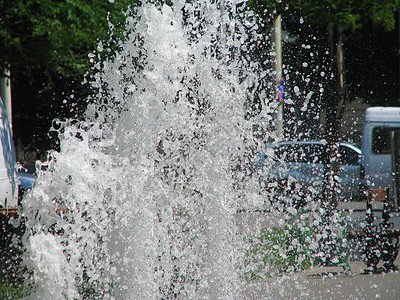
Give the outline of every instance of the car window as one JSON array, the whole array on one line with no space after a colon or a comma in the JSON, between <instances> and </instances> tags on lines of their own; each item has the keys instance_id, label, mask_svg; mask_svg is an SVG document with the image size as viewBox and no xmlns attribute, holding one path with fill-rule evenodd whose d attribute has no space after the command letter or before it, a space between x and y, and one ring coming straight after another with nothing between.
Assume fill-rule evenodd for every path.
<instances>
[{"instance_id":1,"label":"car window","mask_svg":"<svg viewBox=\"0 0 400 300\"><path fill-rule=\"evenodd\" d=\"M281 145L283 146L278 146L275 150L275 152L278 158L283 160L283 161L292 163L301 161L304 154L298 150L300 149L295 145Z\"/></svg>"},{"instance_id":2,"label":"car window","mask_svg":"<svg viewBox=\"0 0 400 300\"><path fill-rule=\"evenodd\" d=\"M291 145L281 145L276 148L275 152L278 158L282 159L286 162L293 163L304 163L323 164L325 160L325 153L323 145L313 144L295 144Z\"/></svg>"},{"instance_id":3,"label":"car window","mask_svg":"<svg viewBox=\"0 0 400 300\"><path fill-rule=\"evenodd\" d=\"M292 156L293 150L290 148L293 148L289 145L280 145L282 146L277 146L274 150L276 157L285 161L286 162L293 160Z\"/></svg>"},{"instance_id":4,"label":"car window","mask_svg":"<svg viewBox=\"0 0 400 300\"><path fill-rule=\"evenodd\" d=\"M358 165L359 158L359 154L354 150L345 146L341 146L339 147L340 163L342 165Z\"/></svg>"},{"instance_id":5,"label":"car window","mask_svg":"<svg viewBox=\"0 0 400 300\"><path fill-rule=\"evenodd\" d=\"M304 148L307 154L306 157L306 163L312 163L323 164L325 161L326 156L325 154L325 150L323 145L314 144L310 144L308 145L304 145Z\"/></svg>"}]
</instances>

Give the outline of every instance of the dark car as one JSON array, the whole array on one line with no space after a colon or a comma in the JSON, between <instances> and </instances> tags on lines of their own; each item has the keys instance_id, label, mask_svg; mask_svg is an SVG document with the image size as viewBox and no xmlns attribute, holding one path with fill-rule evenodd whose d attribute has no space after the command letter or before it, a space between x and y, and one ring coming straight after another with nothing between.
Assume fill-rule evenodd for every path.
<instances>
[{"instance_id":1,"label":"dark car","mask_svg":"<svg viewBox=\"0 0 400 300\"><path fill-rule=\"evenodd\" d=\"M295 142L281 142L271 147L266 154L262 155L257 165L262 168L260 180L262 187L270 193L273 198L284 202L293 200L301 205L305 203L310 196L314 198L320 195L323 183L324 171L327 160L326 146L324 141L297 141ZM346 143L340 143L339 148L339 159L340 163L339 172L340 189L339 194L342 200L357 200L359 197L359 185L360 163L361 150L352 144Z\"/></svg>"}]
</instances>

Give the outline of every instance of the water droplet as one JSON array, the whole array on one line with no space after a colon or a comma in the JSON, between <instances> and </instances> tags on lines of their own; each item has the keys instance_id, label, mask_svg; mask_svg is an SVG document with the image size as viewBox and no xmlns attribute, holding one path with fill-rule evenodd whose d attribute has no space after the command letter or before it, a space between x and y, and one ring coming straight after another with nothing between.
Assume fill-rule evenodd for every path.
<instances>
[{"instance_id":1,"label":"water droplet","mask_svg":"<svg viewBox=\"0 0 400 300\"><path fill-rule=\"evenodd\" d=\"M100 53L101 52L104 50L103 43L100 41L97 47L97 49Z\"/></svg>"}]
</instances>

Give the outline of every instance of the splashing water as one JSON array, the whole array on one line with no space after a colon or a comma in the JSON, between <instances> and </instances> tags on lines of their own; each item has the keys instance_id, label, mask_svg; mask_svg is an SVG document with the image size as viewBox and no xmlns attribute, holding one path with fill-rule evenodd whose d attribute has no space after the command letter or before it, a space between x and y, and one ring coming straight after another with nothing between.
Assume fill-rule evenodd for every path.
<instances>
[{"instance_id":1,"label":"splashing water","mask_svg":"<svg viewBox=\"0 0 400 300\"><path fill-rule=\"evenodd\" d=\"M61 152L51 151L48 161L37 165L39 176L36 186L24 201L24 214L29 232L25 235L26 261L40 298L78 298L82 297L129 298L203 298L234 297L241 289L238 266L242 259L241 242L233 216L240 207L256 205L263 201L257 193L258 184L245 176L245 167L260 149L266 137L255 137L254 126L265 127L277 105L267 88L270 73L262 68L266 61L252 61L255 42L264 39L251 29L256 27L251 12L241 8L241 1L226 1L224 6L209 1L175 2L169 6L144 3L140 8L127 13L125 40L119 43L119 51L111 61L101 57L108 47L102 43L92 57L97 72L92 84L97 93L92 98L83 121L71 120L54 122L54 129L59 135Z\"/></svg>"}]
</instances>

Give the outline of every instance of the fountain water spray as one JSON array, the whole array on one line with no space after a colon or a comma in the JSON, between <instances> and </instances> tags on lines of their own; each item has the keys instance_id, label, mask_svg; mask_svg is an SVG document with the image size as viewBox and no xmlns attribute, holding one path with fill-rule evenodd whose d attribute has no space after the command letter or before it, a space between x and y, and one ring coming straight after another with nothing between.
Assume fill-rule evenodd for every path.
<instances>
[{"instance_id":1,"label":"fountain water spray","mask_svg":"<svg viewBox=\"0 0 400 300\"><path fill-rule=\"evenodd\" d=\"M263 200L257 191L258 185L246 176L246 167L260 150L266 136L254 135L254 128L262 128L272 121L272 113L276 107L269 72L263 68L264 61L252 61L256 40L266 39L255 32L254 14L245 9L242 1L226 1L222 4L214 1L173 1L170 5L145 3L140 7L127 12L125 38L118 43L118 52L113 59L106 59L107 43L103 42L90 57L96 72L92 84L95 91L83 120L55 121L52 130L59 132L60 152L51 151L46 162L37 162L38 180L35 187L25 200L23 212L28 230L24 238L27 249L25 260L37 289L34 296L71 299L94 295L107 298L230 298L241 290L238 267L242 260L241 243L233 216L239 208L259 205Z\"/></svg>"}]
</instances>

